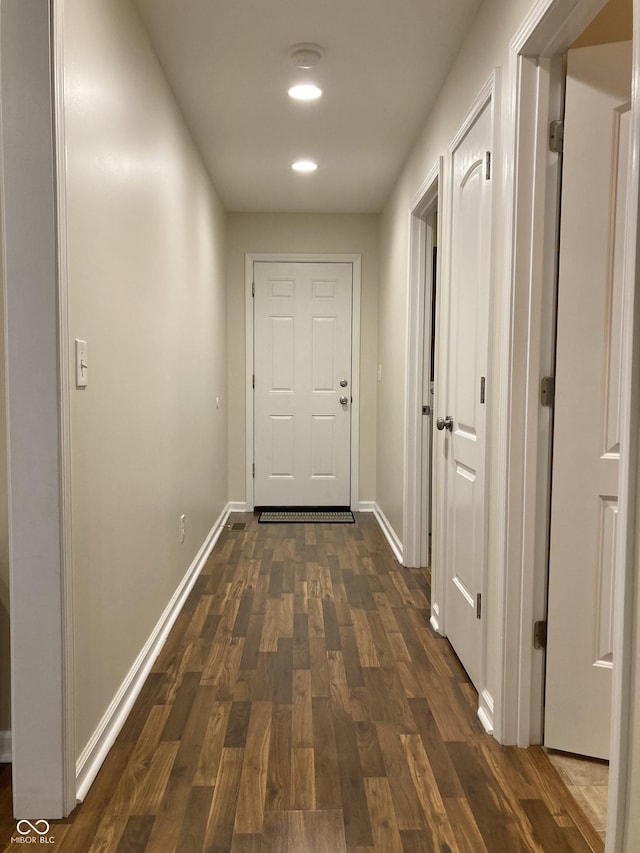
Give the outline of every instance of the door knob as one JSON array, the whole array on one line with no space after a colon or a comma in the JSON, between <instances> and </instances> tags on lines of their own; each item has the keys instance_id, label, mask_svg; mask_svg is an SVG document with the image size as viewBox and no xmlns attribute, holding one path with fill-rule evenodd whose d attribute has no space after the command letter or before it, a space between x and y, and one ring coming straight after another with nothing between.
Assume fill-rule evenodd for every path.
<instances>
[{"instance_id":1,"label":"door knob","mask_svg":"<svg viewBox=\"0 0 640 853\"><path fill-rule=\"evenodd\" d=\"M348 380L346 379L341 379L339 383L341 387L345 388L348 384Z\"/></svg>"},{"instance_id":2,"label":"door knob","mask_svg":"<svg viewBox=\"0 0 640 853\"><path fill-rule=\"evenodd\" d=\"M339 398L339 402L343 405L345 405L348 403L348 399L346 395L345 397L344 395Z\"/></svg>"},{"instance_id":3,"label":"door knob","mask_svg":"<svg viewBox=\"0 0 640 853\"><path fill-rule=\"evenodd\" d=\"M446 429L452 432L453 426L453 418L450 416L446 416L445 418L439 417L437 420L436 425L438 430Z\"/></svg>"}]
</instances>

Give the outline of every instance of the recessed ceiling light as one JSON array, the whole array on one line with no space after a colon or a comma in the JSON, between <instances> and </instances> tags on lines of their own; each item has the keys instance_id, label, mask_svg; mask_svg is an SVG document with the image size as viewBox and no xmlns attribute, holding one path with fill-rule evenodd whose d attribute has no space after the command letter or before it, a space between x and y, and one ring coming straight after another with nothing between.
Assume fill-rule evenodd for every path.
<instances>
[{"instance_id":1,"label":"recessed ceiling light","mask_svg":"<svg viewBox=\"0 0 640 853\"><path fill-rule=\"evenodd\" d=\"M297 100L301 100L305 101L314 100L322 96L322 91L319 87L313 84L299 84L292 87L288 90L289 96Z\"/></svg>"},{"instance_id":2,"label":"recessed ceiling light","mask_svg":"<svg viewBox=\"0 0 640 853\"><path fill-rule=\"evenodd\" d=\"M292 164L292 169L298 172L309 173L314 171L319 167L315 162L308 160L301 160Z\"/></svg>"}]
</instances>

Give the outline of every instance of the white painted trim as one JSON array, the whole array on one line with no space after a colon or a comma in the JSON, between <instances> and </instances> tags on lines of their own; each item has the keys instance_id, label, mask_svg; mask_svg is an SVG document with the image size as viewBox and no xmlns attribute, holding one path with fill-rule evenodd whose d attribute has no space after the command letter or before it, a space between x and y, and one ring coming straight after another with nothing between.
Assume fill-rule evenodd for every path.
<instances>
[{"instance_id":1,"label":"white painted trim","mask_svg":"<svg viewBox=\"0 0 640 853\"><path fill-rule=\"evenodd\" d=\"M479 695L479 706L477 711L477 715L486 733L492 735L494 732L494 701L490 693L485 688Z\"/></svg>"},{"instance_id":2,"label":"white painted trim","mask_svg":"<svg viewBox=\"0 0 640 853\"><path fill-rule=\"evenodd\" d=\"M350 504L353 508L359 504L359 496L360 440L360 367L361 339L361 293L362 261L361 254L356 254L353 259L352 300L352 375L351 382L353 402L351 408L351 499Z\"/></svg>"},{"instance_id":3,"label":"white painted trim","mask_svg":"<svg viewBox=\"0 0 640 853\"><path fill-rule=\"evenodd\" d=\"M10 763L12 760L12 735L10 730L0 731L0 763Z\"/></svg>"},{"instance_id":4,"label":"white painted trim","mask_svg":"<svg viewBox=\"0 0 640 853\"><path fill-rule=\"evenodd\" d=\"M503 190L504 205L504 274L499 306L501 329L498 364L508 366L499 376L500 399L497 423L501 441L496 463L498 491L497 537L497 618L503 626L503 644L496 665L503 678L496 688L496 737L502 742L523 745L542 742L544 657L532 648L531 635L533 622L546 616L546 546L548 531L549 458L551 439L551 414L539 406L539 382L542 375L553 373L555 309L554 304L557 208L560 176L558 159L547 152L548 121L561 116L560 60L538 58L565 50L604 3L599 0L539 0L511 41L506 115L503 125L504 155Z\"/></svg>"},{"instance_id":5,"label":"white painted trim","mask_svg":"<svg viewBox=\"0 0 640 853\"><path fill-rule=\"evenodd\" d=\"M507 163L505 189L505 283L502 293L502 328L506 330L501 349L501 363L510 364L510 375L503 375L505 384L500 412L501 431L510 437L498 460L506 493L501 495L498 540L505 556L498 590L499 618L505 620L501 669L503 676L497 698L496 725L500 741L524 746L542 741L543 709L544 654L533 649L530 637L534 620L546 618L546 584L552 411L539 406L539 378L554 373L555 327L555 292L560 166L559 157L549 154L547 138L549 121L562 115L562 60L534 59L512 56L510 117L505 131L514 134L505 140Z\"/></svg>"},{"instance_id":6,"label":"white painted trim","mask_svg":"<svg viewBox=\"0 0 640 853\"><path fill-rule=\"evenodd\" d=\"M439 617L440 615L440 610L438 605L431 603L431 610L430 623L433 629L436 633L441 634Z\"/></svg>"},{"instance_id":7,"label":"white painted trim","mask_svg":"<svg viewBox=\"0 0 640 853\"><path fill-rule=\"evenodd\" d=\"M309 253L246 253L245 258L245 360L246 366L245 387L246 435L245 459L246 463L246 502L252 512L254 505L254 482L252 474L252 468L254 460L254 398L252 384L252 376L254 372L254 318L252 288L253 284L253 266L255 262L327 263L352 263L352 366L351 387L353 402L351 409L351 470L350 507L358 507L359 499L360 398L360 347L361 325L361 285L362 265L361 254Z\"/></svg>"},{"instance_id":8,"label":"white painted trim","mask_svg":"<svg viewBox=\"0 0 640 853\"><path fill-rule=\"evenodd\" d=\"M67 234L66 133L64 102L64 3L53 3L53 72L56 198L57 206L58 322L60 414L61 518L62 556L61 566L63 643L62 648L63 712L63 761L65 809L68 813L74 808L76 800L75 758L76 752L75 729L75 668L73 582L72 442L71 395L70 367L71 363L70 340Z\"/></svg>"},{"instance_id":9,"label":"white painted trim","mask_svg":"<svg viewBox=\"0 0 640 853\"><path fill-rule=\"evenodd\" d=\"M74 806L73 773L67 771L73 738L69 704L70 670L69 590L64 587L67 575L68 493L62 466L68 462L61 432L60 399L61 374L58 315L59 242L56 153L60 147L57 118L59 87L53 83L53 67L60 74L59 18L53 16L52 4L9 0L0 6L2 213L6 351L6 372L9 499L12 744L14 816L21 817L63 818Z\"/></svg>"},{"instance_id":10,"label":"white painted trim","mask_svg":"<svg viewBox=\"0 0 640 853\"><path fill-rule=\"evenodd\" d=\"M134 704L155 661L159 654L174 623L221 533L230 511L228 504L221 512L134 663L111 702L95 731L79 757L76 766L77 799L80 803L85 797Z\"/></svg>"},{"instance_id":11,"label":"white painted trim","mask_svg":"<svg viewBox=\"0 0 640 853\"><path fill-rule=\"evenodd\" d=\"M632 713L638 714L637 681L639 647L638 640L638 627L640 619L640 601L638 597L638 547L640 540L640 520L637 515L640 504L640 448L638 442L640 431L640 302L637 285L640 262L640 162L640 92L638 86L640 70L640 3L635 0L633 11L633 70L630 169L627 195L623 308L621 397L621 455L619 485L620 527L617 543L614 585L613 624L620 627L614 632L613 659L617 664L613 667L612 715L606 839L607 853L616 853L625 849L625 838L633 836L635 830L630 827L633 811L630 794L634 725Z\"/></svg>"},{"instance_id":12,"label":"white painted trim","mask_svg":"<svg viewBox=\"0 0 640 853\"><path fill-rule=\"evenodd\" d=\"M563 53L580 34L595 16L606 4L607 0L538 0L529 12L511 43L512 50L517 54L530 57L536 56L549 57Z\"/></svg>"},{"instance_id":13,"label":"white painted trim","mask_svg":"<svg viewBox=\"0 0 640 853\"><path fill-rule=\"evenodd\" d=\"M253 377L255 371L254 358L254 320L253 275L254 255L245 253L245 503L253 509L254 503L254 480L253 475L254 453L254 400Z\"/></svg>"},{"instance_id":14,"label":"white painted trim","mask_svg":"<svg viewBox=\"0 0 640 853\"><path fill-rule=\"evenodd\" d=\"M232 501L227 504L227 509L229 513L244 513L253 512L253 508L248 505L246 501L234 502Z\"/></svg>"},{"instance_id":15,"label":"white painted trim","mask_svg":"<svg viewBox=\"0 0 640 853\"><path fill-rule=\"evenodd\" d=\"M506 254L502 310L509 320L507 365L526 389L518 400L512 385L499 412L498 430L512 439L499 463L507 489L496 575L503 580L497 591L497 618L504 640L497 667L504 677L496 701L496 735L500 741L525 746L536 739L536 712L542 705L541 662L535 660L531 642L532 618L544 608L545 568L540 546L545 547L548 529L542 524L549 472L544 472L549 439L539 421L538 390L553 313L548 304L548 262L554 179L548 170L549 156L542 138L554 104L553 65L604 4L604 0L538 0L510 44L508 111L504 125L505 153L504 190ZM635 84L630 188L627 222L633 236L627 248L627 273L621 423L624 460L621 464L620 513L616 577L614 657L619 663L614 669L609 801L606 849L611 853L624 850L628 815L628 765L630 746L631 668L634 653L632 635L637 618L629 591L633 588L638 530L635 515L638 485L638 449L636 445L640 415L640 300L634 299L637 264L638 160L640 153L638 88ZM640 65L640 2L634 0L634 78L637 82ZM532 129L537 141L532 146ZM519 446L513 439L523 437Z\"/></svg>"},{"instance_id":16,"label":"white painted trim","mask_svg":"<svg viewBox=\"0 0 640 853\"><path fill-rule=\"evenodd\" d=\"M433 404L435 417L448 414L449 408L447 394L447 374L449 338L450 291L451 256L447 248L451 241L451 191L450 158L442 158L441 189L439 193L439 220L438 287L436 297L436 340L434 374L435 380ZM437 612L437 629L440 635L446 636L447 564L446 522L447 492L447 472L446 439L442 432L435 430L432 455L433 473L436 495L433 507L432 530L431 577L431 601L432 615Z\"/></svg>"},{"instance_id":17,"label":"white painted trim","mask_svg":"<svg viewBox=\"0 0 640 853\"><path fill-rule=\"evenodd\" d=\"M405 432L404 455L403 542L403 553L407 566L417 567L421 565L422 539L426 509L422 488L423 454L423 432L425 420L422 414L424 377L430 366L426 361L425 354L426 324L431 315L430 305L432 276L431 265L427 266L430 244L433 249L433 236L429 239L426 216L438 206L441 165L440 159L430 171L415 196L409 211L409 279L407 291L407 339L405 355Z\"/></svg>"},{"instance_id":18,"label":"white painted trim","mask_svg":"<svg viewBox=\"0 0 640 853\"><path fill-rule=\"evenodd\" d=\"M467 112L466 116L449 145L448 151L452 155L459 146L486 105L491 101L494 106L494 115L495 111L496 91L498 90L499 74L499 69L495 68L492 72L489 77L480 90ZM493 166L497 166L496 162Z\"/></svg>"},{"instance_id":19,"label":"white painted trim","mask_svg":"<svg viewBox=\"0 0 640 853\"><path fill-rule=\"evenodd\" d=\"M403 559L402 544L398 536L382 510L376 502L373 511L376 519L397 561L403 566Z\"/></svg>"},{"instance_id":20,"label":"white painted trim","mask_svg":"<svg viewBox=\"0 0 640 853\"><path fill-rule=\"evenodd\" d=\"M375 501L360 501L357 506L357 511L365 513L371 513L375 512L375 508L376 506Z\"/></svg>"}]
</instances>

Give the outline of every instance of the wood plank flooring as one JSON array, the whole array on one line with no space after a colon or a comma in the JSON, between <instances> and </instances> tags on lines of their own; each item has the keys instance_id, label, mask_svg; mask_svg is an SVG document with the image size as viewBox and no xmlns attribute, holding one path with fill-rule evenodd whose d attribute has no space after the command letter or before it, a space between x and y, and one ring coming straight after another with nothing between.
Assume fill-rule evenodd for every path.
<instances>
[{"instance_id":1,"label":"wood plank flooring","mask_svg":"<svg viewBox=\"0 0 640 853\"><path fill-rule=\"evenodd\" d=\"M372 516L360 514L355 525L259 525L255 516L237 515L229 521L246 522L246 530L225 529L175 625L132 712L84 803L66 820L52 825L56 849L71 853L126 852L295 853L396 853L506 853L604 850L602 844L541 749L504 748L483 732L476 715L477 696L447 641L435 635L429 625L429 580L426 571L402 569L395 561ZM7 814L8 772L0 773L0 840L9 850L16 825Z\"/></svg>"}]
</instances>

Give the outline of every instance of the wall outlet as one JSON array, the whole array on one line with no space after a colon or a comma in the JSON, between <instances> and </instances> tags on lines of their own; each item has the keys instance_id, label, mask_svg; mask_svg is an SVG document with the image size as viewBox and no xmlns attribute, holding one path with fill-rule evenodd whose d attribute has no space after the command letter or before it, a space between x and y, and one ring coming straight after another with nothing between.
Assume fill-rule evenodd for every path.
<instances>
[{"instance_id":1,"label":"wall outlet","mask_svg":"<svg viewBox=\"0 0 640 853\"><path fill-rule=\"evenodd\" d=\"M185 539L185 527L186 517L183 513L180 517L180 544L184 543Z\"/></svg>"}]
</instances>

